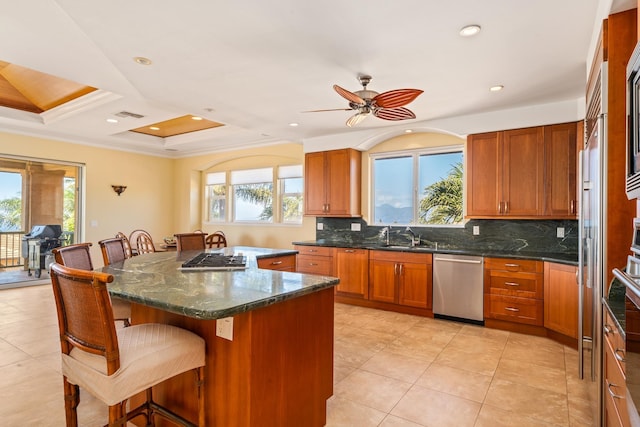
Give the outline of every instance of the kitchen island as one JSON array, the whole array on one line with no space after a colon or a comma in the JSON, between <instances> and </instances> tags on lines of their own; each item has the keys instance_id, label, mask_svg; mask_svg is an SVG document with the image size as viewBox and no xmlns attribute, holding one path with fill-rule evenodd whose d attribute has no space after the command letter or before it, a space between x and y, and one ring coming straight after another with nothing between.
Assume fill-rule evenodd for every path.
<instances>
[{"instance_id":1,"label":"kitchen island","mask_svg":"<svg viewBox=\"0 0 640 427\"><path fill-rule=\"evenodd\" d=\"M132 323L165 323L191 330L204 338L207 345L206 352L205 397L207 426L323 426L326 420L326 401L333 392L333 319L334 287L338 282L338 278L259 269L256 259L292 254L296 251L243 247L232 247L218 250L227 254L242 254L247 257L247 269L234 271L182 271L178 269L183 262L199 252L167 252L142 255L106 267L102 270L115 276L109 287L110 294L133 302ZM195 420L197 399L193 376L186 373L154 389L154 399L189 419ZM222 335L232 334L231 340L217 336L216 325L227 325Z\"/></svg>"}]
</instances>

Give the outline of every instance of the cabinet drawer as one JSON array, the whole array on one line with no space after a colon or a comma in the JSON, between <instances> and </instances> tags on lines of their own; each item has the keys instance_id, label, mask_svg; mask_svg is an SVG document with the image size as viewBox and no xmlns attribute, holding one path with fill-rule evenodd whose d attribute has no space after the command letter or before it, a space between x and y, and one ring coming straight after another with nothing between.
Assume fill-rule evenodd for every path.
<instances>
[{"instance_id":1,"label":"cabinet drawer","mask_svg":"<svg viewBox=\"0 0 640 427\"><path fill-rule=\"evenodd\" d=\"M622 373L626 373L626 368L624 359L626 355L625 352L626 347L625 345L625 341L622 336L608 310L605 308L604 313L603 333L605 338L605 344L609 345L612 356L619 366Z\"/></svg>"},{"instance_id":2,"label":"cabinet drawer","mask_svg":"<svg viewBox=\"0 0 640 427\"><path fill-rule=\"evenodd\" d=\"M432 264L432 254L422 253L415 253L391 251L370 250L370 260L375 260L388 261L400 263L409 263Z\"/></svg>"},{"instance_id":3,"label":"cabinet drawer","mask_svg":"<svg viewBox=\"0 0 640 427\"><path fill-rule=\"evenodd\" d=\"M622 425L628 425L627 417L626 390L625 378L614 353L609 339L604 339L604 361L603 365L604 369L604 385L603 383L607 417L610 419L618 419Z\"/></svg>"},{"instance_id":4,"label":"cabinet drawer","mask_svg":"<svg viewBox=\"0 0 640 427\"><path fill-rule=\"evenodd\" d=\"M522 272L543 273L544 265L541 261L518 259L496 258L485 258L484 260L485 270L489 269L492 270L502 270L512 272Z\"/></svg>"},{"instance_id":5,"label":"cabinet drawer","mask_svg":"<svg viewBox=\"0 0 640 427\"><path fill-rule=\"evenodd\" d=\"M543 299L543 276L536 273L511 273L503 271L489 271L489 283L486 285L488 293L528 298L534 298Z\"/></svg>"},{"instance_id":6,"label":"cabinet drawer","mask_svg":"<svg viewBox=\"0 0 640 427\"><path fill-rule=\"evenodd\" d=\"M297 271L303 273L323 275L331 276L333 273L333 258L325 256L305 255L298 254L297 259Z\"/></svg>"},{"instance_id":7,"label":"cabinet drawer","mask_svg":"<svg viewBox=\"0 0 640 427\"><path fill-rule=\"evenodd\" d=\"M329 247L317 246L310 246L294 245L295 250L297 250L300 255L311 255L326 256L330 257L333 253L333 248Z\"/></svg>"},{"instance_id":8,"label":"cabinet drawer","mask_svg":"<svg viewBox=\"0 0 640 427\"><path fill-rule=\"evenodd\" d=\"M485 309L484 307L485 317L508 321L543 326L543 300L505 296L489 294L485 294Z\"/></svg>"},{"instance_id":9,"label":"cabinet drawer","mask_svg":"<svg viewBox=\"0 0 640 427\"><path fill-rule=\"evenodd\" d=\"M257 259L258 268L265 269L277 270L288 271L296 271L296 255L287 255L285 256L280 256L276 257L264 258Z\"/></svg>"}]
</instances>

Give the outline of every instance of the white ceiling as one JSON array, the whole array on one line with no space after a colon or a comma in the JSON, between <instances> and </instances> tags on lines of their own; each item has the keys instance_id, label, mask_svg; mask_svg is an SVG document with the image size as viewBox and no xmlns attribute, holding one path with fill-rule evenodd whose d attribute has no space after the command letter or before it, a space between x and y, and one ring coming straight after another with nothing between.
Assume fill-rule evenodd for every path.
<instances>
[{"instance_id":1,"label":"white ceiling","mask_svg":"<svg viewBox=\"0 0 640 427\"><path fill-rule=\"evenodd\" d=\"M305 143L305 149L324 142L357 145L378 135L402 132L405 128L436 129L460 135L488 130L493 126L516 127L582 118L587 65L594 43L594 31L609 12L635 7L636 0L547 0L525 1L503 0L347 0L242 0L238 1L186 0L181 2L158 0L52 0L26 1L2 0L0 19L0 59L101 89L100 93L41 116L0 108L0 130L174 157L288 141ZM352 91L361 89L357 80L359 72L374 76L368 88L380 92L401 88L419 88L425 92L407 107L416 113L417 119L391 123L371 116L352 130L344 125L351 111L304 113L316 109L347 108L347 102L331 88L334 83ZM129 129L187 114L199 115L226 125L220 128L164 139L131 133ZM463 38L457 33L466 24L481 24L482 32L473 38ZM143 115L144 119L120 118L116 125L105 122L121 110ZM132 58L140 55L153 60L150 66L137 65ZM493 94L488 87L501 84L505 90Z\"/></svg>"}]
</instances>

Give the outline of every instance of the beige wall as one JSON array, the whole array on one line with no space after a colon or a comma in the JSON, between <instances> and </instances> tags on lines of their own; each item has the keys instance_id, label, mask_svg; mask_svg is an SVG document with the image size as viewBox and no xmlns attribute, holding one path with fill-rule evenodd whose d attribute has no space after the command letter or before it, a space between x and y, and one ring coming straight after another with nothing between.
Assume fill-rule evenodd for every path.
<instances>
[{"instance_id":1,"label":"beige wall","mask_svg":"<svg viewBox=\"0 0 640 427\"><path fill-rule=\"evenodd\" d=\"M118 230L128 234L134 229L143 228L150 232L156 243L161 244L163 237L200 228L210 233L220 229L224 231L231 245L239 245L281 248L292 248L292 241L315 240L315 217L304 217L302 225L207 224L202 222L204 208L202 181L203 171L242 169L281 165L303 164L304 160L303 145L288 143L258 148L210 154L180 159L169 159L6 133L0 133L0 155L5 154L86 164L85 200L86 218L84 241L94 242L92 255L96 267L103 265L97 242L102 239L113 236ZM427 147L462 144L465 140L454 136L432 133L415 133L395 137L381 143L363 154L363 178L362 205L364 217L368 219L370 186L369 153L404 150ZM127 185L126 191L119 197L111 189L112 184Z\"/></svg>"},{"instance_id":2,"label":"beige wall","mask_svg":"<svg viewBox=\"0 0 640 427\"><path fill-rule=\"evenodd\" d=\"M82 163L86 165L85 200L85 234L83 240L93 242L92 255L95 267L102 266L102 258L97 242L102 239L114 236L118 230L128 234L135 228L146 228L156 240L173 233L174 217L173 160L44 139L0 132L0 155L12 155L53 160ZM126 190L119 198L110 187L115 184L126 185Z\"/></svg>"}]
</instances>

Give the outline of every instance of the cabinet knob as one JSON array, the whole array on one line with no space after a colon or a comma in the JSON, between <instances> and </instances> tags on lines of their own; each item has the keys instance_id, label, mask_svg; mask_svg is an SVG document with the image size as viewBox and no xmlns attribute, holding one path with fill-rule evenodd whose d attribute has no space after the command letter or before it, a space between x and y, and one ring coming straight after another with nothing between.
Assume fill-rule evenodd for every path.
<instances>
[{"instance_id":1,"label":"cabinet knob","mask_svg":"<svg viewBox=\"0 0 640 427\"><path fill-rule=\"evenodd\" d=\"M509 203L510 202L506 201L504 203L504 213L507 214L509 210Z\"/></svg>"},{"instance_id":2,"label":"cabinet knob","mask_svg":"<svg viewBox=\"0 0 640 427\"><path fill-rule=\"evenodd\" d=\"M283 263L283 261L274 261L270 264L273 265L279 265Z\"/></svg>"},{"instance_id":3,"label":"cabinet knob","mask_svg":"<svg viewBox=\"0 0 640 427\"><path fill-rule=\"evenodd\" d=\"M355 253L356 251L351 249L347 249L343 251L346 253Z\"/></svg>"},{"instance_id":4,"label":"cabinet knob","mask_svg":"<svg viewBox=\"0 0 640 427\"><path fill-rule=\"evenodd\" d=\"M625 354L625 350L620 348L616 348L614 352L614 355L617 360L622 363L624 363L626 360L624 356Z\"/></svg>"},{"instance_id":5,"label":"cabinet knob","mask_svg":"<svg viewBox=\"0 0 640 427\"><path fill-rule=\"evenodd\" d=\"M619 387L619 386L613 383L608 383L607 381L607 388L609 393L612 398L617 399L624 399L624 396L618 395L612 390L612 387Z\"/></svg>"}]
</instances>

